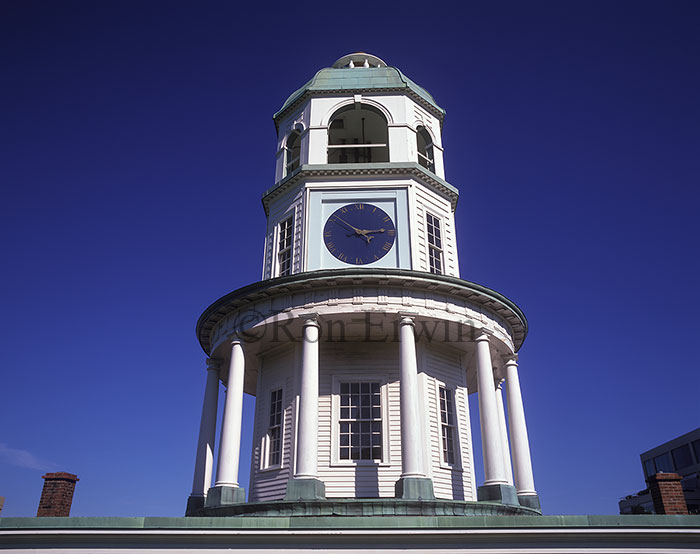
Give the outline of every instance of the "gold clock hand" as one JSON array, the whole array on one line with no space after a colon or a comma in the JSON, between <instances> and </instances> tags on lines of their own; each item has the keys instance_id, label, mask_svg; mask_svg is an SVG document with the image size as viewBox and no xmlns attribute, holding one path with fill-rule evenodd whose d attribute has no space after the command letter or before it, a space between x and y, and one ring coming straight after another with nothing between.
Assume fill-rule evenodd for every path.
<instances>
[{"instance_id":1,"label":"gold clock hand","mask_svg":"<svg viewBox=\"0 0 700 554\"><path fill-rule=\"evenodd\" d=\"M361 235L365 234L361 230L355 227L336 215L332 217L334 217L341 222L352 229L356 233Z\"/></svg>"}]
</instances>

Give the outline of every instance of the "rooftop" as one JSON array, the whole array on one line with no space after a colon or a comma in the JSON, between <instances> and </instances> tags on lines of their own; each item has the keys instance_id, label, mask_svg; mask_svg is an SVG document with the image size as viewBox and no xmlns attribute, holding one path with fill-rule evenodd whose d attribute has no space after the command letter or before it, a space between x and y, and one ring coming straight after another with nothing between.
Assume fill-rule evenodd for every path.
<instances>
[{"instance_id":1,"label":"rooftop","mask_svg":"<svg viewBox=\"0 0 700 554\"><path fill-rule=\"evenodd\" d=\"M442 121L446 111L439 107L430 93L407 77L397 68L388 66L384 61L373 55L361 52L357 52L341 57L330 67L319 70L314 77L288 97L281 108L273 117L276 125L286 112L307 96L313 93L319 94L337 92L403 91L411 96L419 103L428 109Z\"/></svg>"}]
</instances>

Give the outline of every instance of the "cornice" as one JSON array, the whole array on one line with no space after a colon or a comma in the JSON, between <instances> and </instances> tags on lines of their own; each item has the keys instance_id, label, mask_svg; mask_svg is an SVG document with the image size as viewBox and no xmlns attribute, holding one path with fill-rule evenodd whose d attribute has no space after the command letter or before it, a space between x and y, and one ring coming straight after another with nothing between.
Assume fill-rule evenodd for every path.
<instances>
[{"instance_id":1,"label":"cornice","mask_svg":"<svg viewBox=\"0 0 700 554\"><path fill-rule=\"evenodd\" d=\"M206 353L210 355L211 345L211 334L217 324L230 314L260 300L276 296L317 289L339 287L384 286L436 292L454 296L478 305L505 320L513 331L513 339L516 351L522 346L528 331L528 323L524 314L516 304L501 294L481 285L454 277L411 270L382 268L365 268L363 269L338 269L307 272L257 282L238 289L224 296L209 306L199 318L196 327L196 333L201 346Z\"/></svg>"},{"instance_id":2,"label":"cornice","mask_svg":"<svg viewBox=\"0 0 700 554\"><path fill-rule=\"evenodd\" d=\"M458 189L431 172L416 162L385 162L381 163L333 164L307 164L303 165L264 193L262 201L265 212L269 217L269 205L271 201L283 194L300 181L311 178L336 177L411 176L416 178L429 187L448 198L454 211L455 210L459 195Z\"/></svg>"}]
</instances>

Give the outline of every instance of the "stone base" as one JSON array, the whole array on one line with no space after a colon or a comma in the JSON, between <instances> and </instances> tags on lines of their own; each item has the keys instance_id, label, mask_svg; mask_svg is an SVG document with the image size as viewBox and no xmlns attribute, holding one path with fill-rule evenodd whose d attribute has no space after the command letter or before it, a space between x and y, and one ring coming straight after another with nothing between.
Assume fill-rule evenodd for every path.
<instances>
[{"instance_id":1,"label":"stone base","mask_svg":"<svg viewBox=\"0 0 700 554\"><path fill-rule=\"evenodd\" d=\"M493 502L460 501L450 500L415 500L392 498L357 498L348 499L332 498L317 500L281 500L262 502L249 502L209 508L205 507L191 516L206 517L301 518L311 516L336 522L337 527L342 528L342 522L346 520L346 524L350 529L359 516L376 519L409 516L519 516L542 517L541 512L522 506L509 506ZM654 516L638 516L644 518L650 518Z\"/></svg>"},{"instance_id":2,"label":"stone base","mask_svg":"<svg viewBox=\"0 0 700 554\"><path fill-rule=\"evenodd\" d=\"M286 492L285 496L285 500L316 500L325 499L325 484L318 479L306 479L292 478L288 480Z\"/></svg>"},{"instance_id":3,"label":"stone base","mask_svg":"<svg viewBox=\"0 0 700 554\"><path fill-rule=\"evenodd\" d=\"M429 478L405 477L407 478L400 478L395 484L395 498L411 500L431 500L435 499L432 480Z\"/></svg>"},{"instance_id":4,"label":"stone base","mask_svg":"<svg viewBox=\"0 0 700 554\"><path fill-rule=\"evenodd\" d=\"M245 490L239 487L229 486L216 486L209 489L205 502L205 507L210 507L236 504L245 502Z\"/></svg>"},{"instance_id":5,"label":"stone base","mask_svg":"<svg viewBox=\"0 0 700 554\"><path fill-rule=\"evenodd\" d=\"M504 505L515 506L520 506L519 499L515 487L511 485L499 484L493 485L484 485L477 488L477 500L480 502L497 502Z\"/></svg>"},{"instance_id":6,"label":"stone base","mask_svg":"<svg viewBox=\"0 0 700 554\"><path fill-rule=\"evenodd\" d=\"M534 509L541 512L541 508L540 503L539 496L535 494L536 495L518 495L519 505L525 507Z\"/></svg>"},{"instance_id":7,"label":"stone base","mask_svg":"<svg viewBox=\"0 0 700 554\"><path fill-rule=\"evenodd\" d=\"M188 497L186 511L186 516L194 513L203 508L205 504L205 496L197 496L191 495Z\"/></svg>"}]
</instances>

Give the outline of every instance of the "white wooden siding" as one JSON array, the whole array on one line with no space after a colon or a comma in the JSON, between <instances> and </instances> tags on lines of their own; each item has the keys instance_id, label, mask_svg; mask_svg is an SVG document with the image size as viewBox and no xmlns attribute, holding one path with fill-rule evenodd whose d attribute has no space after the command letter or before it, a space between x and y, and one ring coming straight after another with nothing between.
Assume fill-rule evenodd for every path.
<instances>
[{"instance_id":1,"label":"white wooden siding","mask_svg":"<svg viewBox=\"0 0 700 554\"><path fill-rule=\"evenodd\" d=\"M426 211L440 218L443 248L444 274L459 277L459 268L457 255L456 238L454 226L454 218L450 202L422 185L415 185L415 193L416 211L414 220L416 224L417 242L413 247L417 249L418 270L426 271L430 270L428 255L428 243L426 219Z\"/></svg>"},{"instance_id":2,"label":"white wooden siding","mask_svg":"<svg viewBox=\"0 0 700 554\"><path fill-rule=\"evenodd\" d=\"M337 343L322 343L321 362L319 412L319 477L325 484L327 497L395 497L394 486L401 474L400 412L398 357L398 343L369 344ZM333 375L351 375L366 381L378 379L387 383L388 419L386 427L388 452L384 452L384 461L379 464L350 465L345 462L333 464L331 449L338 446L332 444L332 392Z\"/></svg>"},{"instance_id":3,"label":"white wooden siding","mask_svg":"<svg viewBox=\"0 0 700 554\"><path fill-rule=\"evenodd\" d=\"M293 447L292 443L295 432L296 393L296 350L291 347L281 352L265 356L261 362L261 374L256 402L254 429L254 444L251 471L251 481L248 500L253 502L284 499L287 482L293 473ZM283 425L282 462L279 468L265 470L265 460L262 460L264 440L268 429L271 391L283 386Z\"/></svg>"},{"instance_id":4,"label":"white wooden siding","mask_svg":"<svg viewBox=\"0 0 700 554\"><path fill-rule=\"evenodd\" d=\"M294 214L294 222L292 256L292 274L302 272L302 239L304 214L303 189L296 187L271 203L268 219L266 241L266 251L264 259L263 279L268 279L277 276L277 255L278 249L279 223Z\"/></svg>"},{"instance_id":5,"label":"white wooden siding","mask_svg":"<svg viewBox=\"0 0 700 554\"><path fill-rule=\"evenodd\" d=\"M268 218L268 223L265 238L263 260L263 265L262 278L263 280L271 278L271 274L274 246L275 230L275 226L271 225Z\"/></svg>"},{"instance_id":6,"label":"white wooden siding","mask_svg":"<svg viewBox=\"0 0 700 554\"><path fill-rule=\"evenodd\" d=\"M471 450L471 434L466 385L466 376L461 364L461 356L456 352L433 345L422 345L422 371L425 375L425 396L428 425L428 448L431 454L430 458L431 472L436 498L466 500L477 500L473 496L473 472ZM440 385L454 391L454 405L456 421L455 454L457 462L451 467L442 462L441 424L438 392Z\"/></svg>"},{"instance_id":7,"label":"white wooden siding","mask_svg":"<svg viewBox=\"0 0 700 554\"><path fill-rule=\"evenodd\" d=\"M318 452L319 478L325 483L327 496L331 498L394 497L394 487L401 474L401 445L399 360L398 343L322 342L320 356ZM467 399L466 377L459 352L422 340L419 346L419 365L421 397L421 412L425 414L425 428L414 431L425 435L426 457L436 496L443 499L475 500L470 423ZM284 498L287 481L293 474L296 415L298 350L293 347L264 356L262 360L256 407L253 464L251 470L250 501L278 500ZM333 459L333 450L338 448L333 439L333 394L334 376L336 380L350 378L365 381L378 380L385 384L386 394L382 396L385 439L384 458L381 463L350 463ZM284 386L284 417L282 467L275 469L264 469L263 446L268 424L270 391ZM441 461L441 436L438 389L441 384L453 390L455 414L457 418L455 448L459 463L451 468Z\"/></svg>"}]
</instances>

